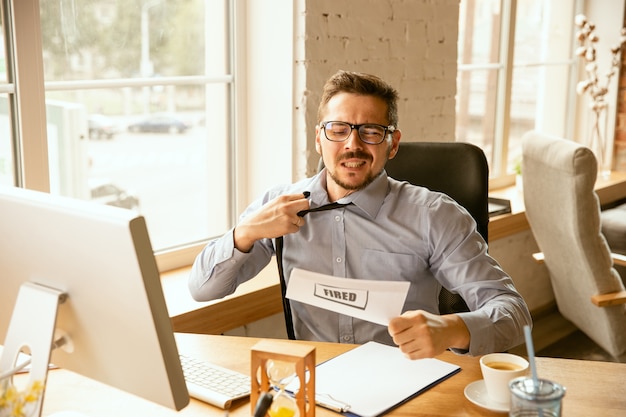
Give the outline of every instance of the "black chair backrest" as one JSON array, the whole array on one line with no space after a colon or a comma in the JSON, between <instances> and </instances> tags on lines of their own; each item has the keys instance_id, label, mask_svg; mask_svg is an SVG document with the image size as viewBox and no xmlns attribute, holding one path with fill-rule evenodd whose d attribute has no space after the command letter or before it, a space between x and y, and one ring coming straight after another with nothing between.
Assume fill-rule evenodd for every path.
<instances>
[{"instance_id":1,"label":"black chair backrest","mask_svg":"<svg viewBox=\"0 0 626 417\"><path fill-rule=\"evenodd\" d=\"M488 205L488 179L489 173L487 161L484 152L478 147L472 144L463 142L401 142L399 150L395 158L389 160L385 168L389 176L398 180L402 180L428 188L433 191L443 192L467 209L477 223L477 229L484 239L488 242L488 224L489 220Z\"/></svg>"},{"instance_id":2,"label":"black chair backrest","mask_svg":"<svg viewBox=\"0 0 626 417\"><path fill-rule=\"evenodd\" d=\"M385 169L390 177L428 188L433 191L445 193L467 209L477 223L477 230L488 243L488 224L489 220L488 203L488 179L489 173L487 161L484 152L477 146L463 142L401 142L399 150L395 157L387 162ZM444 287L439 296L439 306L441 314L460 312L469 310L465 302L459 295L450 293ZM320 161L319 169L323 168L323 162Z\"/></svg>"}]
</instances>

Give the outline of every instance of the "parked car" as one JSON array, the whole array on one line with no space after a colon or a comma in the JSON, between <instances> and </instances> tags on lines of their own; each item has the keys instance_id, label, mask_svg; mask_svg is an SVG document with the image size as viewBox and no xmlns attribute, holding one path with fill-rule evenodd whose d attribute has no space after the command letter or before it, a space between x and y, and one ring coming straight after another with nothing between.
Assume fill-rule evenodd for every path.
<instances>
[{"instance_id":1,"label":"parked car","mask_svg":"<svg viewBox=\"0 0 626 417\"><path fill-rule=\"evenodd\" d=\"M89 138L92 139L111 139L120 132L119 126L110 118L106 116L99 114L94 114L89 116L88 120Z\"/></svg>"},{"instance_id":2,"label":"parked car","mask_svg":"<svg viewBox=\"0 0 626 417\"><path fill-rule=\"evenodd\" d=\"M128 126L128 131L137 133L139 132L158 133L183 133L189 129L190 125L176 116L168 114L162 114L158 115L153 115L135 123L133 123Z\"/></svg>"},{"instance_id":3,"label":"parked car","mask_svg":"<svg viewBox=\"0 0 626 417\"><path fill-rule=\"evenodd\" d=\"M139 210L139 199L134 192L125 190L114 184L110 181L106 179L90 179L89 181L90 195L92 200L103 204L135 210Z\"/></svg>"}]
</instances>

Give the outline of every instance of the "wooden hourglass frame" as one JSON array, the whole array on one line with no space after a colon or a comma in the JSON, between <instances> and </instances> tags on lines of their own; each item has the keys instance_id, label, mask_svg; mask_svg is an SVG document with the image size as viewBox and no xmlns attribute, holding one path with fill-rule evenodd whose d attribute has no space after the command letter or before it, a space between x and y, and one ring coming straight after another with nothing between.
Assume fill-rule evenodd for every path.
<instances>
[{"instance_id":1,"label":"wooden hourglass frame","mask_svg":"<svg viewBox=\"0 0 626 417\"><path fill-rule=\"evenodd\" d=\"M253 346L251 350L251 413L253 413L258 399L262 392L269 392L270 384L266 370L267 360L277 360L294 363L296 374L300 384L300 388L295 395L295 400L301 417L315 417L315 347L297 343L263 340ZM311 405L307 408L307 398ZM307 380L307 370L309 375Z\"/></svg>"}]
</instances>

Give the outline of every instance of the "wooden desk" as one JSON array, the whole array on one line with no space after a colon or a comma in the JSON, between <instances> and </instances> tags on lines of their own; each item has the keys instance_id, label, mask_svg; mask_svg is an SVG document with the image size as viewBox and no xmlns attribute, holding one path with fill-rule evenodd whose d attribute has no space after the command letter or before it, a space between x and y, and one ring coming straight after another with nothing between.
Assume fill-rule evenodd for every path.
<instances>
[{"instance_id":1,"label":"wooden desk","mask_svg":"<svg viewBox=\"0 0 626 417\"><path fill-rule=\"evenodd\" d=\"M587 416L626 416L626 364L584 361L548 358L537 358L538 375L559 382L566 386L563 415L567 417ZM49 373L44 410L44 415L63 410L76 410L91 417L182 416L224 416L224 411L193 399L189 406L178 413L63 370L54 370ZM391 411L388 415L392 417L449 416L503 416L475 406L464 397L463 390L466 385L482 378L477 358L455 355L447 351L439 358L462 366L461 372L444 381L408 402ZM250 348L260 339L222 336L176 334L180 352L207 359L217 364L246 373L250 370ZM292 342L309 344L316 347L316 359L318 363L351 349L355 346L328 343ZM240 400L229 411L230 416L250 416L250 405L248 400ZM333 412L319 407L315 410L317 416L338 416Z\"/></svg>"}]
</instances>

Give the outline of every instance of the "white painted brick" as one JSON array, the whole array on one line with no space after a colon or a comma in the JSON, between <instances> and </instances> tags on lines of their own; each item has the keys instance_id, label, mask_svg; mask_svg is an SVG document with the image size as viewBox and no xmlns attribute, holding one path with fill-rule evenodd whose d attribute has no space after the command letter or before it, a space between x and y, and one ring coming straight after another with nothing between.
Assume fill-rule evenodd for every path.
<instances>
[{"instance_id":1,"label":"white painted brick","mask_svg":"<svg viewBox=\"0 0 626 417\"><path fill-rule=\"evenodd\" d=\"M321 89L326 79L340 69L368 72L379 76L389 82L398 90L401 99L399 105L400 127L406 140L454 140L457 48L459 0L300 0L304 7L302 33L296 33L295 37L300 44L296 46L297 55L296 70L304 72L305 87L295 95L299 112L305 112L304 117L295 117L307 123L307 145L314 142L314 128ZM312 152L307 161L307 171L317 164L317 156Z\"/></svg>"}]
</instances>

